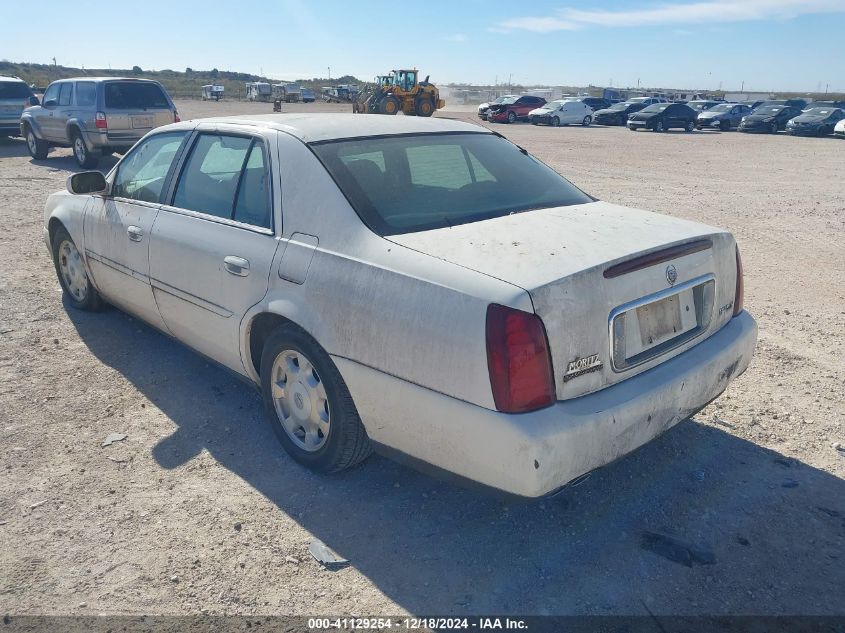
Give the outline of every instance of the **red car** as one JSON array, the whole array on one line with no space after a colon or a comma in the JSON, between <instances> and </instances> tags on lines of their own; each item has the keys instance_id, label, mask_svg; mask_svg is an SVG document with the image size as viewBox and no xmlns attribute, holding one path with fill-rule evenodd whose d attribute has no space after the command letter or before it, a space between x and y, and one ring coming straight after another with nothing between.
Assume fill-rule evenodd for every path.
<instances>
[{"instance_id":1,"label":"red car","mask_svg":"<svg viewBox=\"0 0 845 633\"><path fill-rule=\"evenodd\" d=\"M512 123L518 120L523 120L527 121L529 112L542 106L547 102L544 98L534 96L522 95L524 96L507 98L501 103L497 103L491 104L487 114L487 121L490 122Z\"/></svg>"}]
</instances>

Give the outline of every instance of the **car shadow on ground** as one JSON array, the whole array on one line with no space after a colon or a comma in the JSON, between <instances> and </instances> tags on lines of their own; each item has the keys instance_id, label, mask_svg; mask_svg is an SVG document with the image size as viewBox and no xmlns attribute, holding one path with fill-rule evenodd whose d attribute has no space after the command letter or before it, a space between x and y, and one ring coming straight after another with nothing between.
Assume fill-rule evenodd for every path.
<instances>
[{"instance_id":1,"label":"car shadow on ground","mask_svg":"<svg viewBox=\"0 0 845 633\"><path fill-rule=\"evenodd\" d=\"M59 171L70 173L77 173L85 170L78 166L69 149L63 148L51 148L47 158L43 160L30 159L30 163L34 165L47 168L54 172ZM24 139L13 137L0 137L0 159L30 156ZM100 158L96 169L105 174L115 165L120 157L116 155L111 155Z\"/></svg>"},{"instance_id":2,"label":"car shadow on ground","mask_svg":"<svg viewBox=\"0 0 845 633\"><path fill-rule=\"evenodd\" d=\"M174 422L176 430L153 448L153 457L164 470L182 466L204 450L349 561L389 598L414 614L508 613L527 614L619 613L624 614L772 614L845 613L840 591L845 582L843 543L845 536L845 481L712 426L686 420L650 444L553 498L526 502L493 497L436 480L376 456L355 469L332 476L315 476L285 456L264 419L259 397L249 387L172 340L115 309L95 314L67 311L82 340L101 362L117 370ZM653 540L644 548L649 532L672 536L691 546L687 549ZM700 560L683 553L701 549L708 555Z\"/></svg>"}]
</instances>

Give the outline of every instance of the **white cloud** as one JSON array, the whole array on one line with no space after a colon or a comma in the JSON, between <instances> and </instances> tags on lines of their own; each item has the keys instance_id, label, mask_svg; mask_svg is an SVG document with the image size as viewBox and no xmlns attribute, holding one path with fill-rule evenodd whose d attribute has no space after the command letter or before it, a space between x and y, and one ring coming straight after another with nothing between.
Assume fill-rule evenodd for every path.
<instances>
[{"instance_id":1,"label":"white cloud","mask_svg":"<svg viewBox=\"0 0 845 633\"><path fill-rule=\"evenodd\" d=\"M459 33L451 35L442 38L445 40L450 42L461 43L468 41L468 38L465 34Z\"/></svg>"},{"instance_id":2,"label":"white cloud","mask_svg":"<svg viewBox=\"0 0 845 633\"><path fill-rule=\"evenodd\" d=\"M581 28L589 26L626 27L710 23L721 23L777 19L786 20L809 14L845 12L845 0L706 0L701 2L652 5L647 8L628 10L585 10L570 8L559 9L553 16L513 18L499 23L496 27L504 31L523 30L543 33Z\"/></svg>"}]
</instances>

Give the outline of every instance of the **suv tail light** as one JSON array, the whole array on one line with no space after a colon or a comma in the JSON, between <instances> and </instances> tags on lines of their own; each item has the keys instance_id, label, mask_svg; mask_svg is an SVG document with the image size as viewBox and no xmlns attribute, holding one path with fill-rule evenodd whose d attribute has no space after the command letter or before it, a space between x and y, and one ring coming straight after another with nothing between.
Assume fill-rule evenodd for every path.
<instances>
[{"instance_id":1,"label":"suv tail light","mask_svg":"<svg viewBox=\"0 0 845 633\"><path fill-rule=\"evenodd\" d=\"M526 412L549 406L555 402L555 392L552 365L544 325L537 315L491 303L488 307L486 319L486 337L489 375L495 404L499 411L510 413Z\"/></svg>"},{"instance_id":2,"label":"suv tail light","mask_svg":"<svg viewBox=\"0 0 845 633\"><path fill-rule=\"evenodd\" d=\"M736 280L733 316L737 316L743 309L744 299L744 274L741 257L738 246L736 248Z\"/></svg>"},{"instance_id":3,"label":"suv tail light","mask_svg":"<svg viewBox=\"0 0 845 633\"><path fill-rule=\"evenodd\" d=\"M108 125L107 126L107 121L105 113L101 112L96 112L95 117L95 125L97 129L107 129Z\"/></svg>"}]
</instances>

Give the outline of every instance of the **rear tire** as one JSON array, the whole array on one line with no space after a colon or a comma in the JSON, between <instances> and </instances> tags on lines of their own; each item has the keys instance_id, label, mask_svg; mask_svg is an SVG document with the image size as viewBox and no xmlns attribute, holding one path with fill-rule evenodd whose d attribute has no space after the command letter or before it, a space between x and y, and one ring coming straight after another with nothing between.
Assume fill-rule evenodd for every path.
<instances>
[{"instance_id":1,"label":"rear tire","mask_svg":"<svg viewBox=\"0 0 845 633\"><path fill-rule=\"evenodd\" d=\"M47 158L49 147L47 142L37 137L31 127L28 124L25 129L25 138L28 150L32 158L39 160L43 160Z\"/></svg>"},{"instance_id":2,"label":"rear tire","mask_svg":"<svg viewBox=\"0 0 845 633\"><path fill-rule=\"evenodd\" d=\"M95 153L89 150L81 134L78 130L74 130L72 134L72 148L75 159L79 166L85 169L92 169L96 167L98 162L98 158Z\"/></svg>"},{"instance_id":3,"label":"rear tire","mask_svg":"<svg viewBox=\"0 0 845 633\"><path fill-rule=\"evenodd\" d=\"M58 278L64 294L68 302L73 308L84 311L99 311L105 306L101 297L90 281L81 256L65 227L59 226L52 237L52 251L54 264Z\"/></svg>"},{"instance_id":4,"label":"rear tire","mask_svg":"<svg viewBox=\"0 0 845 633\"><path fill-rule=\"evenodd\" d=\"M386 115L396 115L401 107L398 99L392 96L386 96L381 99L379 103L379 113Z\"/></svg>"},{"instance_id":5,"label":"rear tire","mask_svg":"<svg viewBox=\"0 0 845 633\"><path fill-rule=\"evenodd\" d=\"M560 121L559 117L555 116L556 117L552 117L550 122L553 127L559 127L560 125Z\"/></svg>"},{"instance_id":6,"label":"rear tire","mask_svg":"<svg viewBox=\"0 0 845 633\"><path fill-rule=\"evenodd\" d=\"M317 472L330 473L347 469L366 459L373 451L349 391L331 358L315 340L296 325L289 323L278 328L265 343L262 354L260 371L262 394L269 422L284 449L295 461Z\"/></svg>"},{"instance_id":7,"label":"rear tire","mask_svg":"<svg viewBox=\"0 0 845 633\"><path fill-rule=\"evenodd\" d=\"M662 120L658 120L654 125L653 127L653 131L656 132L661 133L665 131L665 128L663 123Z\"/></svg>"},{"instance_id":8,"label":"rear tire","mask_svg":"<svg viewBox=\"0 0 845 633\"><path fill-rule=\"evenodd\" d=\"M724 120L723 119L720 123L720 130L724 132L729 131L731 127L730 121Z\"/></svg>"},{"instance_id":9,"label":"rear tire","mask_svg":"<svg viewBox=\"0 0 845 633\"><path fill-rule=\"evenodd\" d=\"M685 132L690 133L692 132L695 126L693 122L692 121L688 121L685 127Z\"/></svg>"},{"instance_id":10,"label":"rear tire","mask_svg":"<svg viewBox=\"0 0 845 633\"><path fill-rule=\"evenodd\" d=\"M778 126L777 122L772 122L771 126L770 127L770 133L775 134L777 134L779 130L779 126Z\"/></svg>"}]
</instances>

